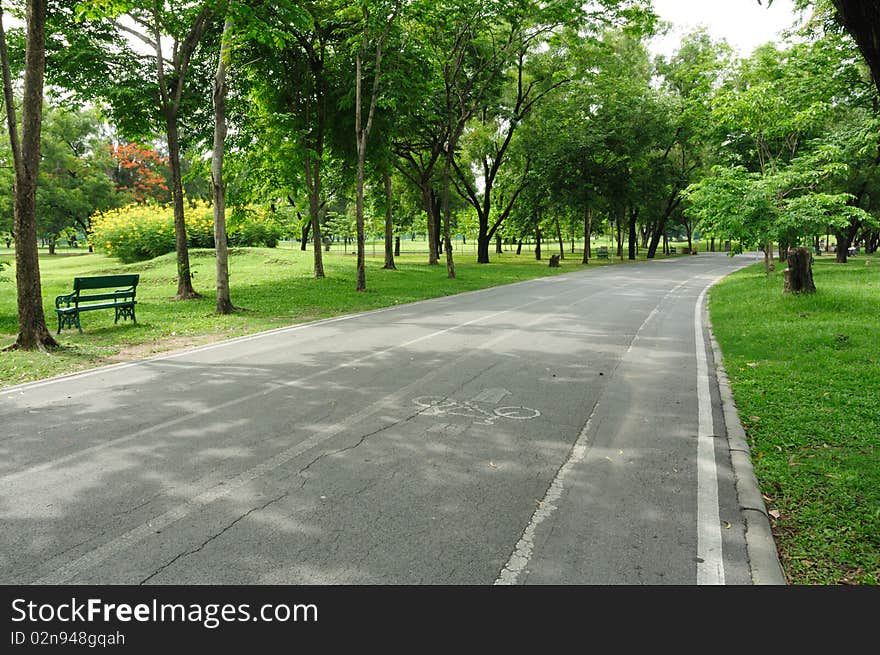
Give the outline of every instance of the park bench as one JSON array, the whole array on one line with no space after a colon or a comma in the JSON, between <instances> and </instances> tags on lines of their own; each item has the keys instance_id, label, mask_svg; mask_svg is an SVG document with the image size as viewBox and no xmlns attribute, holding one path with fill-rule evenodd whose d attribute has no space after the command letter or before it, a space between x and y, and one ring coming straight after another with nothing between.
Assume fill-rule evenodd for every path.
<instances>
[{"instance_id":1,"label":"park bench","mask_svg":"<svg viewBox=\"0 0 880 655\"><path fill-rule=\"evenodd\" d=\"M608 248L604 246L597 248L597 258L602 259L608 259L609 255Z\"/></svg>"},{"instance_id":2,"label":"park bench","mask_svg":"<svg viewBox=\"0 0 880 655\"><path fill-rule=\"evenodd\" d=\"M115 324L121 318L125 319L130 318L136 324L135 309L135 296L139 278L139 274L130 274L74 278L72 293L57 296L55 302L58 321L58 334L65 327L77 327L81 333L80 313L94 310L115 309Z\"/></svg>"}]
</instances>

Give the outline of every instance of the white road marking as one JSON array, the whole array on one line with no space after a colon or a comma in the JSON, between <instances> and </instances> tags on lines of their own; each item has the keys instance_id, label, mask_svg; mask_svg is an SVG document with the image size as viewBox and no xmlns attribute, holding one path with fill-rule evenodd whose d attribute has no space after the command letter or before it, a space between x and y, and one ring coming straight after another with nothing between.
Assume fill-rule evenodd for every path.
<instances>
[{"instance_id":1,"label":"white road marking","mask_svg":"<svg viewBox=\"0 0 880 655\"><path fill-rule=\"evenodd\" d=\"M162 514L132 528L75 559L66 562L64 553L43 563L51 571L32 584L64 584L104 561L135 545L192 513L203 509L214 502L235 492L267 473L291 461L347 429L359 424L380 410L397 409L405 397L434 374L430 371L419 379L379 400L340 422L326 425L304 441L289 448L219 485L214 485ZM521 306L489 315L401 344L396 347L414 343L451 330L544 301L552 300L580 291L576 289L551 297L533 301ZM481 347L488 349L508 338L512 332L507 331L483 343ZM525 329L545 321L544 317L540 316L522 325ZM336 367L348 366L381 353L375 353ZM56 461L66 460L99 448L94 447ZM5 482L22 476L23 471L0 479ZM41 469L51 466L51 462L28 470ZM110 441L108 445L129 439ZM272 388L258 393L265 393L276 389Z\"/></svg>"},{"instance_id":2,"label":"white road marking","mask_svg":"<svg viewBox=\"0 0 880 655\"><path fill-rule=\"evenodd\" d=\"M386 348L314 373L303 377L285 381L269 383L266 387L250 394L233 399L219 405L201 408L158 424L152 425L133 433L51 460L0 477L0 491L8 482L32 475L80 457L140 438L147 434L163 430L191 419L246 402L260 396L274 392L286 387L296 386L315 378L320 377L341 369L351 367L368 360L381 356L399 348L403 348L439 336L443 334L542 302L551 298L541 298L516 307L486 315ZM568 295L573 292L565 292L555 297Z\"/></svg>"},{"instance_id":3,"label":"white road marking","mask_svg":"<svg viewBox=\"0 0 880 655\"><path fill-rule=\"evenodd\" d=\"M543 498L539 503L520 539L515 546L509 559L503 567L494 583L496 585L514 585L518 583L521 575L527 568L534 553L535 539L538 526L555 513L558 508L557 503L565 489L565 478L577 465L583 461L589 448L589 435L594 417L600 405L601 397L594 406L587 421L581 430L567 459L559 469ZM690 281L690 279L682 282L666 293L644 320L636 332L623 357L631 352L641 333L659 312L659 308L667 299Z\"/></svg>"},{"instance_id":4,"label":"white road marking","mask_svg":"<svg viewBox=\"0 0 880 655\"><path fill-rule=\"evenodd\" d=\"M696 304L694 317L697 369L697 391L699 411L697 461L697 585L725 585L722 546L722 538L718 491L718 486L708 362L703 334L703 301L711 284L701 292Z\"/></svg>"}]
</instances>

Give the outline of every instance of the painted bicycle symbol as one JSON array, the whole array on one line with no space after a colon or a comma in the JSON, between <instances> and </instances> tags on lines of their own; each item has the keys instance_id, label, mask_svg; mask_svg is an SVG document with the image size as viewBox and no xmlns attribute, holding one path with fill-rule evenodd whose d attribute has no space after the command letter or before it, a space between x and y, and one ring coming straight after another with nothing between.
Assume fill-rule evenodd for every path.
<instances>
[{"instance_id":1,"label":"painted bicycle symbol","mask_svg":"<svg viewBox=\"0 0 880 655\"><path fill-rule=\"evenodd\" d=\"M490 410L484 409L473 401L457 401L452 399L432 396L422 396L413 399L414 404L426 409L420 413L424 416L439 416L450 415L470 418L479 424L492 425L499 419L522 420L528 420L536 418L541 415L538 410L520 406L510 406L496 407Z\"/></svg>"}]
</instances>

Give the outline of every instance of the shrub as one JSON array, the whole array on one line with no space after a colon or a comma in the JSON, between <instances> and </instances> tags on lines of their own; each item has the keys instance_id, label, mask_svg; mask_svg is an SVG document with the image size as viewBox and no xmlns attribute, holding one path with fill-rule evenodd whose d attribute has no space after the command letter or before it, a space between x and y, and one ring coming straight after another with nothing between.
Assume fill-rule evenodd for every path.
<instances>
[{"instance_id":1,"label":"shrub","mask_svg":"<svg viewBox=\"0 0 880 655\"><path fill-rule=\"evenodd\" d=\"M230 246L261 246L275 248L282 235L282 229L276 217L263 208L236 208L227 219L227 233Z\"/></svg>"},{"instance_id":2,"label":"shrub","mask_svg":"<svg viewBox=\"0 0 880 655\"><path fill-rule=\"evenodd\" d=\"M127 263L151 259L174 251L176 246L173 211L171 206L136 204L92 217L89 239L94 247ZM227 211L227 234L230 245L275 247L280 236L280 227L267 211L259 209ZM213 209L207 202L190 202L185 211L188 245L195 248L214 248L213 223Z\"/></svg>"}]
</instances>

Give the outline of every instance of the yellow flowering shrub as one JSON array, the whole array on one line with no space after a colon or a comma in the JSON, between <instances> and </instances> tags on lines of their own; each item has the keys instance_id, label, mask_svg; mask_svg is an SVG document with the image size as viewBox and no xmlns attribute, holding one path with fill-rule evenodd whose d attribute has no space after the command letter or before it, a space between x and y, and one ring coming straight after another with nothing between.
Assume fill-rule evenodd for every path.
<instances>
[{"instance_id":1,"label":"yellow flowering shrub","mask_svg":"<svg viewBox=\"0 0 880 655\"><path fill-rule=\"evenodd\" d=\"M174 251L176 246L173 209L171 205L133 204L126 207L93 216L91 222L90 241L94 247L120 259L124 263L151 259ZM230 245L275 247L282 231L274 217L263 208L230 210L226 212L227 234ZM185 216L188 246L198 248L214 248L213 221L213 209L209 203L202 201L186 203Z\"/></svg>"}]
</instances>

